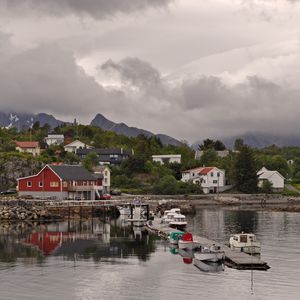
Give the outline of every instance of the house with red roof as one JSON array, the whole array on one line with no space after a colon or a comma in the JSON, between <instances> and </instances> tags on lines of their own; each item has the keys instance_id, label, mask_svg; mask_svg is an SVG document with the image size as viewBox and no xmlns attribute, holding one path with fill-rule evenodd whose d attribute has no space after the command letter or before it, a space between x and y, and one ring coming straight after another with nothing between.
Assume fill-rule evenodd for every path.
<instances>
[{"instance_id":1,"label":"house with red roof","mask_svg":"<svg viewBox=\"0 0 300 300\"><path fill-rule=\"evenodd\" d=\"M16 146L16 150L22 153L28 153L33 155L34 156L39 156L40 154L40 147L38 142L36 141L15 141Z\"/></svg>"},{"instance_id":2,"label":"house with red roof","mask_svg":"<svg viewBox=\"0 0 300 300\"><path fill-rule=\"evenodd\" d=\"M17 189L20 196L30 196L34 198L46 199L51 198L61 200L92 200L99 199L103 189L101 176L95 176L80 165L47 165L40 170L37 174L17 179L18 184Z\"/></svg>"},{"instance_id":3,"label":"house with red roof","mask_svg":"<svg viewBox=\"0 0 300 300\"><path fill-rule=\"evenodd\" d=\"M205 194L212 193L216 193L224 191L226 188L225 170L222 170L216 167L200 167L191 169L182 172L182 177L181 181L186 182L192 182L192 183L201 185L202 189Z\"/></svg>"}]
</instances>

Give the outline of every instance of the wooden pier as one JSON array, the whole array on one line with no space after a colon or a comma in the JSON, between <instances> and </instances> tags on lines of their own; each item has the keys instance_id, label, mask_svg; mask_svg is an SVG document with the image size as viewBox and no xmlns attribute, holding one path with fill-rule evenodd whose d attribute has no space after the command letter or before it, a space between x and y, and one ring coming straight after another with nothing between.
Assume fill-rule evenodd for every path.
<instances>
[{"instance_id":1,"label":"wooden pier","mask_svg":"<svg viewBox=\"0 0 300 300\"><path fill-rule=\"evenodd\" d=\"M262 261L259 257L250 255L245 253L232 250L228 247L224 245L206 238L195 235L193 235L194 241L206 246L212 246L213 244L220 247L225 253L225 265L229 267L241 270L267 270L270 268L266 262ZM160 220L156 220L147 222L147 228L151 231L156 233L160 236L166 239L171 231L175 230L167 225L161 224Z\"/></svg>"}]
</instances>

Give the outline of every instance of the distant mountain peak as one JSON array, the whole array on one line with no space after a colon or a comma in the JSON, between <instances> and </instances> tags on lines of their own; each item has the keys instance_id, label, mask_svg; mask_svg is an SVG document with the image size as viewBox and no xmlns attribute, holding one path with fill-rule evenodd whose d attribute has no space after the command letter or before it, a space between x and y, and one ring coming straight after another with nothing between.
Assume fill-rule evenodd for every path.
<instances>
[{"instance_id":1,"label":"distant mountain peak","mask_svg":"<svg viewBox=\"0 0 300 300\"><path fill-rule=\"evenodd\" d=\"M121 134L130 137L135 137L141 134L142 134L148 137L153 136L160 138L161 142L166 145L168 144L173 145L177 145L175 146L181 145L181 142L167 135L161 134L155 134L149 131L135 127L130 127L124 123L116 123L107 119L107 118L102 115L99 112L91 122L91 125L99 127L104 130L108 131L112 131L118 134Z\"/></svg>"},{"instance_id":2,"label":"distant mountain peak","mask_svg":"<svg viewBox=\"0 0 300 300\"><path fill-rule=\"evenodd\" d=\"M5 112L1 112L0 110L0 127L3 127L9 129L14 127L18 130L21 130L31 128L35 122L39 122L41 126L45 125L47 123L53 128L58 126L62 124L63 122L59 120L58 120L53 116L49 114L43 113L33 114L27 113Z\"/></svg>"}]
</instances>

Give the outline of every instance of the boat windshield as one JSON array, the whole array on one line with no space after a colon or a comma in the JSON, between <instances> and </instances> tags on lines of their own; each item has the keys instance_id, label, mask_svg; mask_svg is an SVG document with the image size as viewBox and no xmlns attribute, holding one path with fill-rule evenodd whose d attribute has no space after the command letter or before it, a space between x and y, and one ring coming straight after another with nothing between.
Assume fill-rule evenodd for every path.
<instances>
[{"instance_id":1,"label":"boat windshield","mask_svg":"<svg viewBox=\"0 0 300 300\"><path fill-rule=\"evenodd\" d=\"M240 235L240 242L243 243L247 243L247 235Z\"/></svg>"}]
</instances>

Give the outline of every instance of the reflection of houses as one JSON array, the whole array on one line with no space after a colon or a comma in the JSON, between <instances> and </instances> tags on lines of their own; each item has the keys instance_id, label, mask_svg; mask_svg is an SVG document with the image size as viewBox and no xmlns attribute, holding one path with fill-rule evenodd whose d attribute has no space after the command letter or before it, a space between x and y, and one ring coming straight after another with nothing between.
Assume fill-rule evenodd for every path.
<instances>
[{"instance_id":1,"label":"reflection of houses","mask_svg":"<svg viewBox=\"0 0 300 300\"><path fill-rule=\"evenodd\" d=\"M75 153L79 149L91 149L92 147L78 140L76 140L64 146L64 150L68 152Z\"/></svg>"},{"instance_id":2,"label":"reflection of houses","mask_svg":"<svg viewBox=\"0 0 300 300\"><path fill-rule=\"evenodd\" d=\"M264 167L262 169L257 172L258 178L258 186L261 187L263 186L263 182L265 181L269 181L272 185L273 192L274 191L282 191L284 188L284 180L285 178L277 171L273 171L269 170Z\"/></svg>"},{"instance_id":3,"label":"reflection of houses","mask_svg":"<svg viewBox=\"0 0 300 300\"><path fill-rule=\"evenodd\" d=\"M179 154L171 154L167 155L152 155L152 158L153 162L159 162L160 164L171 163L181 163L181 155Z\"/></svg>"},{"instance_id":4,"label":"reflection of houses","mask_svg":"<svg viewBox=\"0 0 300 300\"><path fill-rule=\"evenodd\" d=\"M196 168L188 170L182 172L182 177L181 181L186 182L192 182L192 183L201 185L202 189L205 194L211 193L215 193L224 191L226 188L225 174L225 170L218 169L217 167L198 167L200 168Z\"/></svg>"},{"instance_id":5,"label":"reflection of houses","mask_svg":"<svg viewBox=\"0 0 300 300\"><path fill-rule=\"evenodd\" d=\"M110 193L110 185L111 187L110 181L111 183L110 176L110 170L108 166L106 165L99 165L101 166L96 166L94 169L94 173L96 177L98 177L102 179L103 193Z\"/></svg>"},{"instance_id":6,"label":"reflection of houses","mask_svg":"<svg viewBox=\"0 0 300 300\"><path fill-rule=\"evenodd\" d=\"M62 237L63 233L59 232L34 232L26 239L25 244L28 244L34 246L46 256L50 255L61 245L62 241Z\"/></svg>"},{"instance_id":7,"label":"reflection of houses","mask_svg":"<svg viewBox=\"0 0 300 300\"><path fill-rule=\"evenodd\" d=\"M16 150L19 152L24 153L28 153L33 155L34 156L39 156L40 154L40 150L39 143L36 141L15 141L16 146Z\"/></svg>"},{"instance_id":8,"label":"reflection of houses","mask_svg":"<svg viewBox=\"0 0 300 300\"><path fill-rule=\"evenodd\" d=\"M94 234L89 233L55 232L34 232L26 239L25 244L34 246L46 256L63 254L69 249L73 249L75 253L82 252L84 253L85 248L93 243L93 241L98 240L101 236ZM109 234L108 236L108 240L104 241L109 244ZM83 248L81 252L81 248Z\"/></svg>"},{"instance_id":9,"label":"reflection of houses","mask_svg":"<svg viewBox=\"0 0 300 300\"><path fill-rule=\"evenodd\" d=\"M46 165L38 174L18 179L18 191L20 196L29 195L35 198L45 198L81 200L89 199L92 200L96 199L102 189L102 179L98 177L98 178L81 166L67 165Z\"/></svg>"},{"instance_id":10,"label":"reflection of houses","mask_svg":"<svg viewBox=\"0 0 300 300\"><path fill-rule=\"evenodd\" d=\"M48 136L44 138L45 143L49 146L54 145L60 145L64 143L64 135L60 134L48 134Z\"/></svg>"},{"instance_id":11,"label":"reflection of houses","mask_svg":"<svg viewBox=\"0 0 300 300\"><path fill-rule=\"evenodd\" d=\"M94 149L78 149L76 152L80 159L84 159L88 154L92 153L96 153L99 164L107 164L116 165L121 164L122 161L128 158L132 155L133 155L133 150L126 150L122 148L96 148Z\"/></svg>"}]
</instances>

